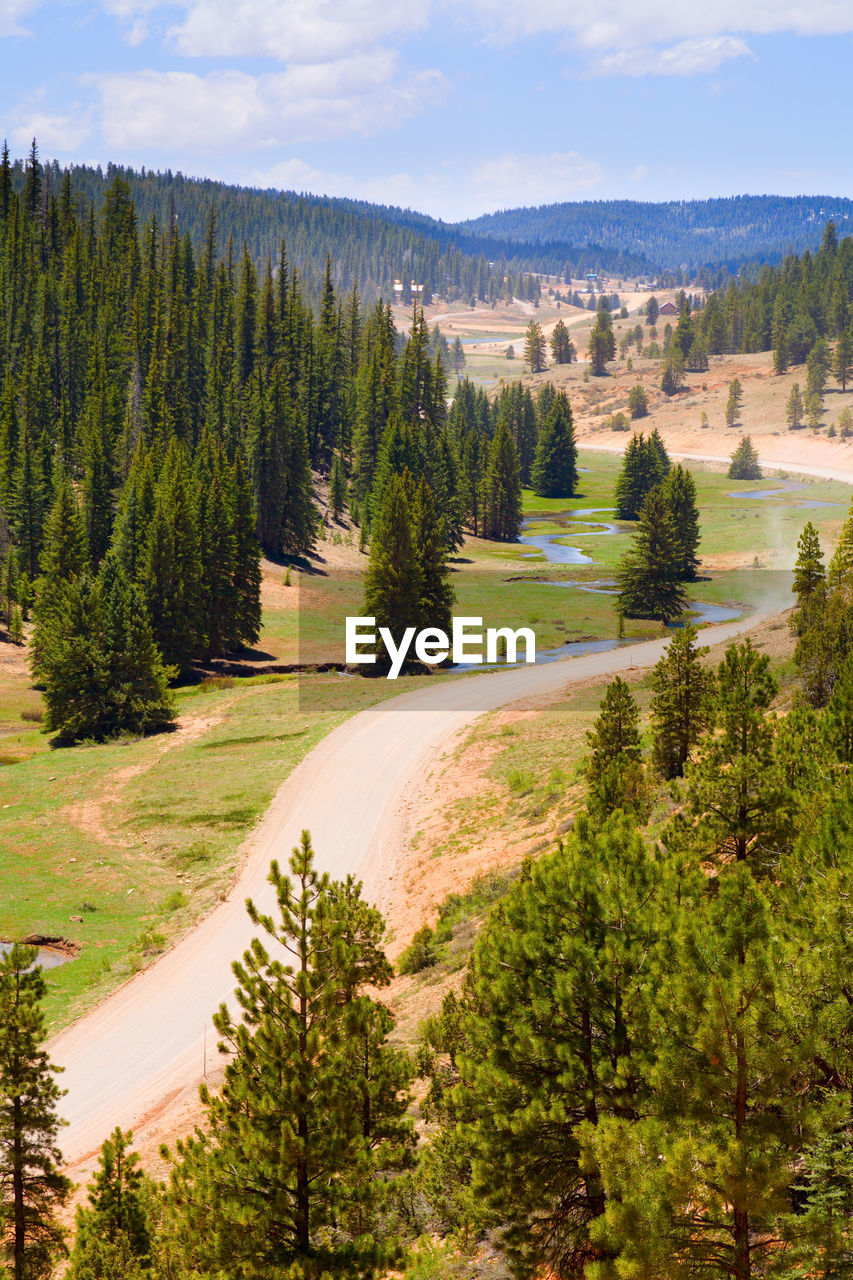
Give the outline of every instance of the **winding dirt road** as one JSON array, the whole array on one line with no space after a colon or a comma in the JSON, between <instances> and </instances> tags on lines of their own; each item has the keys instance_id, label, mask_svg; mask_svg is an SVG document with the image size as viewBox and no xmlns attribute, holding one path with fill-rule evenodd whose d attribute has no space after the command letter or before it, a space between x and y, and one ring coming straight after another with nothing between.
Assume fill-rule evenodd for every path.
<instances>
[{"instance_id":1,"label":"winding dirt road","mask_svg":"<svg viewBox=\"0 0 853 1280\"><path fill-rule=\"evenodd\" d=\"M130 1129L181 1090L202 1078L206 1027L219 1004L230 999L234 985L229 963L243 952L254 933L243 904L249 896L264 910L273 910L273 896L266 879L271 859L285 863L303 828L310 829L319 867L338 878L351 871L363 879L367 896L380 903L393 875L401 844L407 798L417 791L429 763L450 737L486 712L517 700L572 685L575 681L655 664L665 649L665 638L549 664L488 673L400 696L360 713L337 728L314 749L283 784L251 838L243 869L229 897L167 954L62 1033L50 1045L51 1058L66 1069L62 1083L68 1091L59 1108L70 1123L60 1137L67 1165L73 1166L92 1154L116 1124ZM708 639L725 640L756 624L755 616L707 630ZM208 1052L214 1049L215 1033L207 1035Z\"/></svg>"},{"instance_id":2,"label":"winding dirt road","mask_svg":"<svg viewBox=\"0 0 853 1280\"><path fill-rule=\"evenodd\" d=\"M227 899L155 965L140 973L89 1014L61 1033L49 1047L54 1061L66 1069L62 1084L69 1090L60 1107L70 1125L60 1136L67 1164L72 1167L93 1153L116 1124L129 1129L203 1075L206 1031L212 1012L232 995L231 961L243 953L253 933L243 904L249 896L264 910L272 910L272 893L266 879L271 859L285 863L303 828L310 829L320 868L339 878L351 871L364 880L366 895L380 903L392 882L402 845L406 804L418 791L428 764L450 738L484 713L523 698L565 688L590 677L654 665L667 643L662 639L544 665L490 673L400 696L354 716L323 740L284 783L248 843L241 875ZM725 641L759 622L754 616L707 630L711 642ZM853 482L853 474L797 466L799 472ZM719 462L729 460L708 455L673 455ZM786 466L766 459L765 467ZM206 1038L211 1051L215 1036Z\"/></svg>"}]
</instances>

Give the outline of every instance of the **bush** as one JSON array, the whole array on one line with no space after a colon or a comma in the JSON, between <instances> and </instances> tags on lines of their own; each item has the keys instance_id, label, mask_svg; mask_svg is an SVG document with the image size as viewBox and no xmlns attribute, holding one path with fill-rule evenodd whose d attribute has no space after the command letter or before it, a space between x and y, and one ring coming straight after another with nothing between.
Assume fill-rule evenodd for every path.
<instances>
[{"instance_id":1,"label":"bush","mask_svg":"<svg viewBox=\"0 0 853 1280\"><path fill-rule=\"evenodd\" d=\"M427 925L416 932L409 946L401 953L397 965L399 974L415 974L435 964L439 958L439 953L434 933Z\"/></svg>"}]
</instances>

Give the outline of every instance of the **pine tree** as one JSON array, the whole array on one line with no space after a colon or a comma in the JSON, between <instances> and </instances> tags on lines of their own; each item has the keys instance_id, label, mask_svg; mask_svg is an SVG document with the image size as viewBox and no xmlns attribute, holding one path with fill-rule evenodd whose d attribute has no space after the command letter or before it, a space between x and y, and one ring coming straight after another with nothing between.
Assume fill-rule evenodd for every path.
<instances>
[{"instance_id":1,"label":"pine tree","mask_svg":"<svg viewBox=\"0 0 853 1280\"><path fill-rule=\"evenodd\" d=\"M339 454L336 453L333 459L330 481L329 494L329 505L336 521L340 521L346 506L346 478L344 468Z\"/></svg>"},{"instance_id":2,"label":"pine tree","mask_svg":"<svg viewBox=\"0 0 853 1280\"><path fill-rule=\"evenodd\" d=\"M546 342L541 327L535 320L531 320L528 324L525 337L524 360L534 374L542 372L546 366Z\"/></svg>"},{"instance_id":3,"label":"pine tree","mask_svg":"<svg viewBox=\"0 0 853 1280\"><path fill-rule=\"evenodd\" d=\"M639 711L628 684L618 675L606 688L600 705L598 717L586 735L590 750L585 769L590 811L605 818L618 809L634 809L643 799L643 778L641 764L641 742L639 730Z\"/></svg>"},{"instance_id":4,"label":"pine tree","mask_svg":"<svg viewBox=\"0 0 853 1280\"><path fill-rule=\"evenodd\" d=\"M716 720L721 732L706 736L699 744L698 760L685 768L690 811L700 822L692 835L705 860L711 857L725 859L732 854L737 861L746 861L762 872L776 864L780 839L784 839L785 813L785 793L774 767L773 748L774 731L769 709L778 687L766 654L759 654L749 639L742 645L730 645L716 674Z\"/></svg>"},{"instance_id":5,"label":"pine tree","mask_svg":"<svg viewBox=\"0 0 853 1280\"><path fill-rule=\"evenodd\" d=\"M372 526L369 560L364 582L363 615L376 618L376 628L387 627L398 646L408 627L418 628L421 624L422 572L419 563L405 478L392 474L386 486L381 504ZM376 655L381 669L390 664L390 656L386 653Z\"/></svg>"},{"instance_id":6,"label":"pine tree","mask_svg":"<svg viewBox=\"0 0 853 1280\"><path fill-rule=\"evenodd\" d=\"M167 681L175 672L163 665L139 591L125 577L115 553L108 554L97 580L82 576L58 587L50 611L40 619L40 641L33 667L45 686L46 727L55 731L67 742L90 738L101 740L124 731L143 733L156 731L173 722L174 708Z\"/></svg>"},{"instance_id":7,"label":"pine tree","mask_svg":"<svg viewBox=\"0 0 853 1280\"><path fill-rule=\"evenodd\" d=\"M652 490L644 501L632 547L624 557L618 573L619 591L619 610L626 617L654 618L665 624L673 621L683 613L686 606L686 598L681 582L683 551L671 510L660 487Z\"/></svg>"},{"instance_id":8,"label":"pine tree","mask_svg":"<svg viewBox=\"0 0 853 1280\"><path fill-rule=\"evenodd\" d=\"M712 723L714 682L712 673L702 666L701 659L709 650L696 645L696 629L689 625L675 631L664 656L655 666L652 679L651 721L653 733L652 759L657 770L666 780L682 776L694 748Z\"/></svg>"},{"instance_id":9,"label":"pine tree","mask_svg":"<svg viewBox=\"0 0 853 1280\"><path fill-rule=\"evenodd\" d=\"M493 913L477 941L472 962L472 1010L464 1027L471 1047L460 1052L465 1104L474 1116L468 1125L475 1137L475 1190L502 1223L503 1244L516 1275L580 1276L609 1255L589 1238L607 1203L598 1168L582 1154L582 1137L615 1115L632 1115L638 1103L636 1049L640 1035L631 994L656 942L655 901L659 886L659 865L649 858L631 820L622 817L598 829L581 818L563 850L538 860Z\"/></svg>"},{"instance_id":10,"label":"pine tree","mask_svg":"<svg viewBox=\"0 0 853 1280\"><path fill-rule=\"evenodd\" d=\"M246 467L242 454L238 452L233 463L231 481L234 546L233 612L230 645L235 646L240 643L251 645L257 642L261 628L261 554L256 532L256 517L254 501Z\"/></svg>"},{"instance_id":11,"label":"pine tree","mask_svg":"<svg viewBox=\"0 0 853 1280\"><path fill-rule=\"evenodd\" d=\"M138 1154L129 1150L133 1134L117 1128L101 1145L98 1168L88 1190L88 1206L78 1206L76 1217L76 1236L68 1273L70 1280L93 1280L105 1272L110 1263L125 1263L134 1279L142 1275L149 1262L150 1242L144 1194L144 1176L140 1168Z\"/></svg>"},{"instance_id":12,"label":"pine tree","mask_svg":"<svg viewBox=\"0 0 853 1280\"><path fill-rule=\"evenodd\" d=\"M809 1104L801 1087L807 1051L789 1010L793 970L769 903L745 866L735 866L720 874L718 891L680 913L671 950L664 951L648 977L652 1038L645 1118L635 1125L620 1119L608 1122L588 1157L600 1161L607 1204L601 1239L617 1254L623 1275L690 1275L702 1272L743 1280L766 1276L779 1255L784 1223L799 1165L797 1151Z\"/></svg>"},{"instance_id":13,"label":"pine tree","mask_svg":"<svg viewBox=\"0 0 853 1280\"><path fill-rule=\"evenodd\" d=\"M539 434L531 476L532 486L536 495L550 497L572 497L577 483L576 451L572 413L567 395L563 392L558 392Z\"/></svg>"},{"instance_id":14,"label":"pine tree","mask_svg":"<svg viewBox=\"0 0 853 1280\"><path fill-rule=\"evenodd\" d=\"M842 392L846 391L847 384L853 375L853 331L849 328L844 328L839 336L834 355L833 370L835 377L841 386Z\"/></svg>"},{"instance_id":15,"label":"pine tree","mask_svg":"<svg viewBox=\"0 0 853 1280\"><path fill-rule=\"evenodd\" d=\"M87 566L88 560L85 533L76 499L70 483L65 475L60 475L53 501L45 521L43 542L39 564L43 581L47 579L51 585L79 576Z\"/></svg>"},{"instance_id":16,"label":"pine tree","mask_svg":"<svg viewBox=\"0 0 853 1280\"><path fill-rule=\"evenodd\" d=\"M656 430L647 440L642 433L633 434L625 449L622 465L616 484L616 502L617 518L623 520L637 520L644 502L650 491L662 483L669 469L669 461Z\"/></svg>"},{"instance_id":17,"label":"pine tree","mask_svg":"<svg viewBox=\"0 0 853 1280\"><path fill-rule=\"evenodd\" d=\"M55 1217L70 1193L71 1184L58 1170L61 1154L56 1145L60 1122L55 1110L62 1093L54 1078L56 1070L42 1047L46 1037L44 1019L40 1006L46 990L41 968L36 966L37 948L15 944L0 961L0 1201L3 1210L2 1245L12 1280L47 1280L59 1255L64 1251L64 1232Z\"/></svg>"},{"instance_id":18,"label":"pine tree","mask_svg":"<svg viewBox=\"0 0 853 1280\"><path fill-rule=\"evenodd\" d=\"M484 536L499 541L516 541L521 527L521 496L520 467L517 449L504 419L500 418L490 447L484 485Z\"/></svg>"},{"instance_id":19,"label":"pine tree","mask_svg":"<svg viewBox=\"0 0 853 1280\"><path fill-rule=\"evenodd\" d=\"M763 478L757 452L749 436L745 434L731 456L728 478L738 480L755 480Z\"/></svg>"},{"instance_id":20,"label":"pine tree","mask_svg":"<svg viewBox=\"0 0 853 1280\"><path fill-rule=\"evenodd\" d=\"M551 349L555 364L569 364L576 358L575 348L564 321L560 318L554 327L550 341Z\"/></svg>"},{"instance_id":21,"label":"pine tree","mask_svg":"<svg viewBox=\"0 0 853 1280\"><path fill-rule=\"evenodd\" d=\"M798 383L794 383L788 398L786 406L786 416L789 429L795 430L801 427L805 409L801 392Z\"/></svg>"},{"instance_id":22,"label":"pine tree","mask_svg":"<svg viewBox=\"0 0 853 1280\"><path fill-rule=\"evenodd\" d=\"M452 627L452 611L454 596L447 560L447 551L443 519L437 515L432 492L423 478L412 496L410 506L415 554L420 571L420 605L421 627L439 628L449 635Z\"/></svg>"},{"instance_id":23,"label":"pine tree","mask_svg":"<svg viewBox=\"0 0 853 1280\"><path fill-rule=\"evenodd\" d=\"M647 415L648 411L648 397L642 385L638 383L633 386L629 392L628 399L628 408L631 419L636 419Z\"/></svg>"},{"instance_id":24,"label":"pine tree","mask_svg":"<svg viewBox=\"0 0 853 1280\"><path fill-rule=\"evenodd\" d=\"M673 344L665 355L661 379L661 388L668 397L677 393L683 385L686 365L685 358L682 354L680 349Z\"/></svg>"},{"instance_id":25,"label":"pine tree","mask_svg":"<svg viewBox=\"0 0 853 1280\"><path fill-rule=\"evenodd\" d=\"M590 334L587 351L587 356L594 375L601 376L605 374L607 363L614 358L616 350L611 318L608 308L600 305L597 312L596 319Z\"/></svg>"},{"instance_id":26,"label":"pine tree","mask_svg":"<svg viewBox=\"0 0 853 1280\"><path fill-rule=\"evenodd\" d=\"M204 645L201 609L201 568L197 506L193 496L191 475L185 450L174 440L166 456L157 489L155 505L139 570L139 580L155 638L166 662L186 670L194 657L198 656Z\"/></svg>"},{"instance_id":27,"label":"pine tree","mask_svg":"<svg viewBox=\"0 0 853 1280\"><path fill-rule=\"evenodd\" d=\"M278 1274L318 1277L326 1272L371 1277L388 1256L376 1214L381 1200L381 1172L388 1145L378 1135L398 1122L407 1078L400 1056L385 1045L388 1020L363 990L368 983L387 981L387 964L380 952L372 960L347 928L346 893L332 887L314 868L310 838L306 831L290 860L291 879L273 862L270 875L277 906L277 919L247 903L252 922L271 942L257 938L234 968L241 1019L236 1023L224 1004L213 1018L224 1052L230 1054L221 1091L213 1097L204 1086L200 1092L207 1115L204 1130L179 1145L174 1156L169 1195L174 1238L182 1248L185 1268L247 1280ZM365 1105L373 1112L365 1125Z\"/></svg>"},{"instance_id":28,"label":"pine tree","mask_svg":"<svg viewBox=\"0 0 853 1280\"><path fill-rule=\"evenodd\" d=\"M742 402L743 394L742 385L739 378L735 377L729 385L729 391L725 413L726 426L731 427L738 421L740 408Z\"/></svg>"},{"instance_id":29,"label":"pine tree","mask_svg":"<svg viewBox=\"0 0 853 1280\"><path fill-rule=\"evenodd\" d=\"M798 609L802 609L808 602L814 593L822 588L827 577L823 564L824 558L817 529L810 521L803 530L797 545L798 555L794 570L793 591L797 598Z\"/></svg>"},{"instance_id":30,"label":"pine tree","mask_svg":"<svg viewBox=\"0 0 853 1280\"><path fill-rule=\"evenodd\" d=\"M662 486L662 492L672 514L680 549L679 577L683 580L695 580L699 562L696 554L700 540L699 519L696 503L696 488L691 473L679 464L668 472Z\"/></svg>"}]
</instances>

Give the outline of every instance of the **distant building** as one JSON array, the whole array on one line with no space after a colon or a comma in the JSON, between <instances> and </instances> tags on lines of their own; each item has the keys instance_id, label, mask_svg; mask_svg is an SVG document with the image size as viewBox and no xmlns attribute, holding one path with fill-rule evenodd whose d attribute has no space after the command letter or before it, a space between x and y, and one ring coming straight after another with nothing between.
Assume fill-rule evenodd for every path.
<instances>
[{"instance_id":1,"label":"distant building","mask_svg":"<svg viewBox=\"0 0 853 1280\"><path fill-rule=\"evenodd\" d=\"M678 310L673 302L666 302L659 307L659 315L664 316L672 316L678 314Z\"/></svg>"}]
</instances>

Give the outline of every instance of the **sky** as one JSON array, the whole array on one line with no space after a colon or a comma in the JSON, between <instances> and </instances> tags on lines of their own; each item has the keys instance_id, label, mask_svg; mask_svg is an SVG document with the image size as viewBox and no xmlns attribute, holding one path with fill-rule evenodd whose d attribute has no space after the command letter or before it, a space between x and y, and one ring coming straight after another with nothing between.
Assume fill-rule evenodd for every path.
<instances>
[{"instance_id":1,"label":"sky","mask_svg":"<svg viewBox=\"0 0 853 1280\"><path fill-rule=\"evenodd\" d=\"M853 0L487 0L180 0L93 0L89 3L0 0L0 128L14 155L24 155L35 135L42 158L106 165L109 161L247 184L345 196L410 207L450 221L511 207L581 199L685 199L745 193L852 195L853 153L849 141Z\"/></svg>"}]
</instances>

